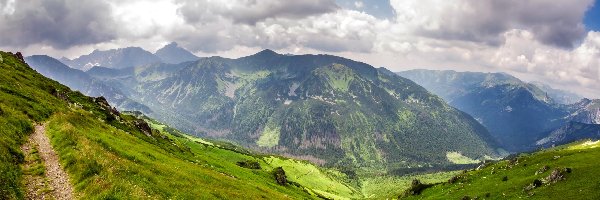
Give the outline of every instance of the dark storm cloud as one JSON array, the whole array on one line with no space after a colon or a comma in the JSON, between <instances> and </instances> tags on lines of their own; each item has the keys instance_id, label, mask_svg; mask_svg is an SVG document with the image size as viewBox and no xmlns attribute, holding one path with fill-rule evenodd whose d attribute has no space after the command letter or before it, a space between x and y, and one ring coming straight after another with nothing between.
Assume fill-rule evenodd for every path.
<instances>
[{"instance_id":1,"label":"dark storm cloud","mask_svg":"<svg viewBox=\"0 0 600 200\"><path fill-rule=\"evenodd\" d=\"M44 44L49 45L57 49L66 49L76 45L94 44L116 38L116 34L114 30L114 22L111 16L111 11L110 7L106 2L91 0L40 0L14 1L13 9L5 7L9 1L3 0L0 3L4 8L0 9L0 33L2 33L2 37L0 37L0 45L4 46L25 47L32 44Z\"/></svg>"},{"instance_id":2,"label":"dark storm cloud","mask_svg":"<svg viewBox=\"0 0 600 200\"><path fill-rule=\"evenodd\" d=\"M175 0L178 4L182 5L179 11L188 22L193 23L203 23L213 21L220 17L231 20L236 23L249 24L253 24L271 18L283 18L298 19L313 15L331 12L339 8L334 0L312 0L292 1L270 0L233 0L221 1L217 3L204 0Z\"/></svg>"},{"instance_id":3,"label":"dark storm cloud","mask_svg":"<svg viewBox=\"0 0 600 200\"><path fill-rule=\"evenodd\" d=\"M502 34L512 29L519 29L531 31L540 42L563 48L573 48L586 34L585 27L582 22L586 10L593 4L593 0L557 0L553 1L541 0L504 0L500 1L494 0L473 0L443 1L429 0L419 1L419 4L428 6L406 7L408 1L395 0L393 5L400 20L417 21L415 33L434 38L480 42L496 46L504 43Z\"/></svg>"}]
</instances>

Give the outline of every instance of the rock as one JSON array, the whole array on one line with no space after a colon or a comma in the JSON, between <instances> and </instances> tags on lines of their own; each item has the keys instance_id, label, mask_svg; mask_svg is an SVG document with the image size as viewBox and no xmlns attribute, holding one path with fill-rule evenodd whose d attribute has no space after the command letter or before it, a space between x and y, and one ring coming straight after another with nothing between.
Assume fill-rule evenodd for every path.
<instances>
[{"instance_id":1,"label":"rock","mask_svg":"<svg viewBox=\"0 0 600 200\"><path fill-rule=\"evenodd\" d=\"M535 174L536 175L541 174L547 171L548 169L549 171L549 166L546 165L536 171Z\"/></svg>"},{"instance_id":2,"label":"rock","mask_svg":"<svg viewBox=\"0 0 600 200\"><path fill-rule=\"evenodd\" d=\"M537 179L535 179L532 183L525 187L524 186L524 191L529 191L536 188L540 187L543 184L541 180Z\"/></svg>"},{"instance_id":3,"label":"rock","mask_svg":"<svg viewBox=\"0 0 600 200\"><path fill-rule=\"evenodd\" d=\"M64 101L68 101L68 96L66 92L57 90L56 88L53 88L51 92L52 95Z\"/></svg>"},{"instance_id":4,"label":"rock","mask_svg":"<svg viewBox=\"0 0 600 200\"><path fill-rule=\"evenodd\" d=\"M106 110L107 111L111 114L112 114L115 119L119 117L120 117L120 113L115 107L111 107L109 103L108 102L105 97L102 96L94 98L94 101L100 105L102 109Z\"/></svg>"},{"instance_id":5,"label":"rock","mask_svg":"<svg viewBox=\"0 0 600 200\"><path fill-rule=\"evenodd\" d=\"M544 179L547 183L555 183L557 182L565 179L565 174L563 174L567 171L565 169L557 168L555 168L551 173L549 176Z\"/></svg>"},{"instance_id":6,"label":"rock","mask_svg":"<svg viewBox=\"0 0 600 200\"><path fill-rule=\"evenodd\" d=\"M15 55L20 61L25 62L23 55L22 56L21 52L17 52Z\"/></svg>"},{"instance_id":7,"label":"rock","mask_svg":"<svg viewBox=\"0 0 600 200\"><path fill-rule=\"evenodd\" d=\"M519 164L519 159L515 157L515 158L512 159L508 161L507 167L510 168Z\"/></svg>"},{"instance_id":8,"label":"rock","mask_svg":"<svg viewBox=\"0 0 600 200\"><path fill-rule=\"evenodd\" d=\"M152 130L148 124L147 123L147 122L141 119L137 119L133 121L135 126L143 133L148 136L151 137Z\"/></svg>"},{"instance_id":9,"label":"rock","mask_svg":"<svg viewBox=\"0 0 600 200\"><path fill-rule=\"evenodd\" d=\"M278 184L283 186L287 185L287 178L285 172L282 167L278 167L274 169L273 170L272 172Z\"/></svg>"}]
</instances>

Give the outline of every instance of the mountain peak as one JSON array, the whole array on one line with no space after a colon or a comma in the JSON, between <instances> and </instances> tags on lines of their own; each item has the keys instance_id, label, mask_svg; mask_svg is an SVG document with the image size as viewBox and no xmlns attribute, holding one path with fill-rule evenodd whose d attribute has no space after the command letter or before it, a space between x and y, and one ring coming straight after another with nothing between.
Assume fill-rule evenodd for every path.
<instances>
[{"instance_id":1,"label":"mountain peak","mask_svg":"<svg viewBox=\"0 0 600 200\"><path fill-rule=\"evenodd\" d=\"M178 47L178 43L174 42L172 42L168 44L163 47L163 48L172 47Z\"/></svg>"},{"instance_id":2,"label":"mountain peak","mask_svg":"<svg viewBox=\"0 0 600 200\"><path fill-rule=\"evenodd\" d=\"M273 56L280 55L274 51L270 49L265 49L253 55L260 56Z\"/></svg>"},{"instance_id":3,"label":"mountain peak","mask_svg":"<svg viewBox=\"0 0 600 200\"><path fill-rule=\"evenodd\" d=\"M160 49L156 51L155 55L165 62L171 64L176 64L189 61L194 61L200 58L196 56L187 50L181 47L175 42L171 42Z\"/></svg>"}]
</instances>

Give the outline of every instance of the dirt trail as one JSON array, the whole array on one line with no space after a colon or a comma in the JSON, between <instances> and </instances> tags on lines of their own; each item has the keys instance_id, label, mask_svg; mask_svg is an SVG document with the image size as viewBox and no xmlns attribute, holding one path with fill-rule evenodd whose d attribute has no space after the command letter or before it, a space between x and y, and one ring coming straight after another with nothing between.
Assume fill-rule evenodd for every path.
<instances>
[{"instance_id":1,"label":"dirt trail","mask_svg":"<svg viewBox=\"0 0 600 200\"><path fill-rule=\"evenodd\" d=\"M59 200L68 200L73 199L73 189L69 181L69 177L67 173L63 170L58 160L58 156L53 149L48 138L45 133L45 125L36 125L34 133L30 137L30 139L28 143L24 145L24 148L30 148L31 145L35 145L37 149L45 167L45 175L48 180L52 193L53 198ZM27 197L35 196L35 194L28 194ZM28 192L31 191L28 184Z\"/></svg>"}]
</instances>

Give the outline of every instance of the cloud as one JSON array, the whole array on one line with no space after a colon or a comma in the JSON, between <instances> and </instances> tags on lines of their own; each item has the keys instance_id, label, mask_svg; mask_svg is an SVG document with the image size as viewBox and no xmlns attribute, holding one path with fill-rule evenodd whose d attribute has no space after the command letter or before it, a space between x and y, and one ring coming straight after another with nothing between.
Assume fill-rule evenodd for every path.
<instances>
[{"instance_id":1,"label":"cloud","mask_svg":"<svg viewBox=\"0 0 600 200\"><path fill-rule=\"evenodd\" d=\"M12 0L0 0L0 47L9 50L15 49L38 54L49 54L57 57L66 56L72 57L88 53L92 50L139 46L152 51L172 41L200 55L219 55L242 56L266 48L299 54L308 53L321 53L334 54L366 62L376 66L385 66L394 71L415 68L446 69L477 71L502 71L517 75L522 79L543 81L559 88L572 90L595 97L600 97L597 93L600 89L600 60L600 34L596 32L585 32L582 18L593 0L557 0L552 2L544 0L454 0L390 0L378 0L360 5L360 0L337 0L341 7L333 0L284 1L274 0L133 0L129 1L113 0L98 1L86 0L32 0L27 2ZM385 3L394 16L380 17L376 15Z\"/></svg>"},{"instance_id":2,"label":"cloud","mask_svg":"<svg viewBox=\"0 0 600 200\"><path fill-rule=\"evenodd\" d=\"M361 1L355 1L354 3L354 7L360 9L364 7L364 3Z\"/></svg>"},{"instance_id":3,"label":"cloud","mask_svg":"<svg viewBox=\"0 0 600 200\"><path fill-rule=\"evenodd\" d=\"M3 35L0 38L0 45L4 46L23 47L34 44L47 44L59 49L64 49L79 45L93 44L110 40L117 37L114 31L113 19L107 14L111 12L110 8L107 3L101 1L87 0L42 0L20 1L7 0L0 4L5 6L0 17L0 31Z\"/></svg>"},{"instance_id":4,"label":"cloud","mask_svg":"<svg viewBox=\"0 0 600 200\"><path fill-rule=\"evenodd\" d=\"M219 1L201 0L176 0L177 3L181 5L179 12L184 16L185 20L191 23L202 23L215 21L220 18L229 19L236 23L251 24L255 24L270 18L302 19L308 16L326 13L334 11L339 8L334 0L314 0L292 1L268 0L223 0Z\"/></svg>"},{"instance_id":5,"label":"cloud","mask_svg":"<svg viewBox=\"0 0 600 200\"><path fill-rule=\"evenodd\" d=\"M377 35L376 25L390 23L385 20L381 21L367 14L351 10L338 10L333 12L316 15L307 16L301 19L275 18L267 18L253 25L229 23L226 19L216 19L212 22L208 21L200 24L189 24L173 29L168 37L179 42L185 47L194 51L211 52L228 50L238 46L256 47L276 49L281 49L291 47L303 47L316 49L328 52L350 51L363 52L370 52Z\"/></svg>"},{"instance_id":6,"label":"cloud","mask_svg":"<svg viewBox=\"0 0 600 200\"><path fill-rule=\"evenodd\" d=\"M489 0L459 0L455 1L437 0L391 0L392 5L396 12L398 23L407 26L415 34L439 39L472 41L497 46L503 43L502 38L503 33L512 29L520 29L527 30L533 33L537 40L547 44L563 48L571 48L585 36L585 29L582 20L586 10L593 4L593 0L558 0L554 1L536 0L523 1L519 0L505 0L501 1Z\"/></svg>"},{"instance_id":7,"label":"cloud","mask_svg":"<svg viewBox=\"0 0 600 200\"><path fill-rule=\"evenodd\" d=\"M561 87L569 86L574 88L581 87L592 89L596 89L596 93L600 90L600 32L589 32L580 46L572 50L557 49L537 41L533 39L532 33L522 30L513 30L505 34L507 42L499 49L495 51L490 60L494 65L535 76L553 84L560 83ZM589 95L597 96L597 94L588 94Z\"/></svg>"}]
</instances>

